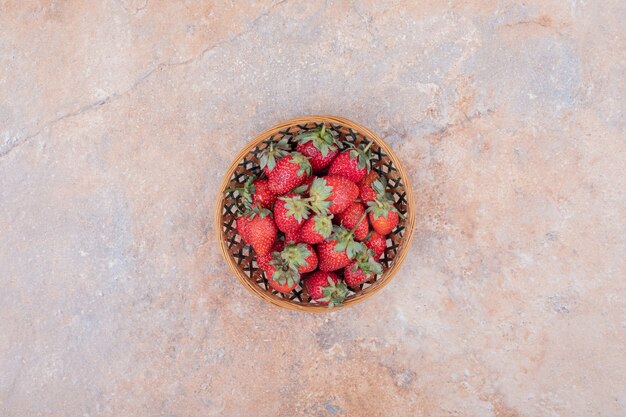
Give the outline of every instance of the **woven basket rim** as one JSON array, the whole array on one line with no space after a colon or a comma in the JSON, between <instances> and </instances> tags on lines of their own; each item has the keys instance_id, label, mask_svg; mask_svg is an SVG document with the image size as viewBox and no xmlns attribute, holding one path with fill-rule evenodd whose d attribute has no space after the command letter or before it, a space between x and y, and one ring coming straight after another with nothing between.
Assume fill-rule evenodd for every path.
<instances>
[{"instance_id":1,"label":"woven basket rim","mask_svg":"<svg viewBox=\"0 0 626 417\"><path fill-rule=\"evenodd\" d=\"M236 156L224 175L223 179L217 194L214 219L216 236L223 256L230 268L244 287L259 297L276 306L291 310L317 313L330 312L351 306L363 301L377 293L390 281L397 272L407 255L413 236L413 231L415 223L415 204L409 176L396 154L382 138L370 130L355 122L338 116L313 115L290 119L275 125L255 136ZM368 293L361 293L347 300L341 305L330 309L322 305L297 303L281 298L262 288L250 279L236 262L226 246L226 239L223 227L223 220L224 194L234 173L242 159L256 147L269 137L291 126L323 122L337 124L350 128L360 133L376 143L385 152L401 175L407 206L405 231L392 265L368 289Z\"/></svg>"}]
</instances>

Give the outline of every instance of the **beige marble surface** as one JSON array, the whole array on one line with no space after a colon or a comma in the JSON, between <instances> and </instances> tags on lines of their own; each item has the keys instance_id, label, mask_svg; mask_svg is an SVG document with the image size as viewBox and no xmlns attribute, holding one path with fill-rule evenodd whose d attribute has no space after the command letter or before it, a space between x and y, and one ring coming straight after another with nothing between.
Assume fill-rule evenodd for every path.
<instances>
[{"instance_id":1,"label":"beige marble surface","mask_svg":"<svg viewBox=\"0 0 626 417\"><path fill-rule=\"evenodd\" d=\"M0 416L354 416L617 417L626 415L626 204L625 191L626 3L620 0L486 1L355 1L39 0L0 0ZM386 138L410 170L419 212L411 254L392 283L375 298L339 313L313 316L276 309L247 293L228 270L215 244L212 216L217 185L236 152L259 131L287 118L308 114L335 114L358 121Z\"/></svg>"}]
</instances>

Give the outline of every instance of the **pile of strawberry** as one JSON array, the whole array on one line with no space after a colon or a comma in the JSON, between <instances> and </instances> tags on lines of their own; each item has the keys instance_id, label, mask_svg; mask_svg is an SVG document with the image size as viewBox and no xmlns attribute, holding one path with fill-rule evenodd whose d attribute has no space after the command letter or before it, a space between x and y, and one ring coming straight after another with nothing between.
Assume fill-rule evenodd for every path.
<instances>
[{"instance_id":1,"label":"pile of strawberry","mask_svg":"<svg viewBox=\"0 0 626 417\"><path fill-rule=\"evenodd\" d=\"M264 174L258 178L251 177L241 188L231 189L239 199L239 215L236 221L237 230L244 242L252 246L257 256L257 264L264 272L271 287L278 292L289 293L301 284L316 303L332 306L340 304L349 293L348 287L354 288L382 273L382 266L378 261L386 248L386 237L398 224L399 214L386 190L385 181L371 169L371 143L364 147L338 140L337 133L323 126L296 136L297 146L293 152L286 139L269 144L259 160Z\"/></svg>"}]
</instances>

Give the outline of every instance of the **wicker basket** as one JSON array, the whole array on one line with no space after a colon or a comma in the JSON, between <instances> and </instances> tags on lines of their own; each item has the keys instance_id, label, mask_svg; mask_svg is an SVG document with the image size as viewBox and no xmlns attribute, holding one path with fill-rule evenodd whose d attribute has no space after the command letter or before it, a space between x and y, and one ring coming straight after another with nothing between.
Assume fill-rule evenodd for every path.
<instances>
[{"instance_id":1,"label":"wicker basket","mask_svg":"<svg viewBox=\"0 0 626 417\"><path fill-rule=\"evenodd\" d=\"M242 284L249 290L272 304L288 309L311 312L323 312L332 311L358 303L373 295L389 282L400 266L407 253L412 236L415 219L415 208L408 176L398 158L384 141L371 131L356 123L339 117L325 116L309 116L289 120L265 131L252 140L237 156L226 173L217 196L215 219L215 228L222 253L227 262ZM371 146L372 154L372 168L387 179L389 192L393 197L398 211L403 215L397 227L387 238L387 248L379 261L383 268L383 273L363 284L346 298L343 304L330 309L311 300L300 285L288 294L277 292L270 287L263 271L258 268L255 255L251 247L242 241L235 228L236 212L235 196L225 190L238 187L245 182L249 175L260 175L259 156L262 150L271 142L287 137L295 150L294 138L301 132L320 126L324 123L339 133L340 139L358 144L365 139L375 143Z\"/></svg>"}]
</instances>

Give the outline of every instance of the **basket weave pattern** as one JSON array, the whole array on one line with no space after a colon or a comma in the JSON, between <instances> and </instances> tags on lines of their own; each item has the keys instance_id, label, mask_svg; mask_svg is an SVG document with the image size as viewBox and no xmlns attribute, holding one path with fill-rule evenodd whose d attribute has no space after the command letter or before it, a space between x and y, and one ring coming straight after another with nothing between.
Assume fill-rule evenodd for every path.
<instances>
[{"instance_id":1,"label":"basket weave pattern","mask_svg":"<svg viewBox=\"0 0 626 417\"><path fill-rule=\"evenodd\" d=\"M250 176L263 176L259 163L260 156L270 142L287 138L294 151L296 147L295 138L299 133L321 126L323 122L338 134L338 139L356 144L374 142L371 147L372 155L372 168L382 177L386 178L388 191L392 196L396 207L402 215L398 225L387 237L386 248L383 255L379 261L383 268L383 273L353 289L342 305L332 310L359 302L372 295L390 280L405 256L411 239L414 222L414 214L412 196L406 173L389 147L377 136L360 125L342 118L326 116L311 116L288 121L274 127L258 136L241 152L226 174L218 198L216 210L216 228L223 255L242 283L251 291L272 303L285 308L315 312L330 311L327 307L317 304L311 300L304 288L299 285L289 294L280 293L271 288L263 271L257 266L255 254L251 247L243 242L236 230L237 206L237 192L225 192L225 190L241 187Z\"/></svg>"}]
</instances>

